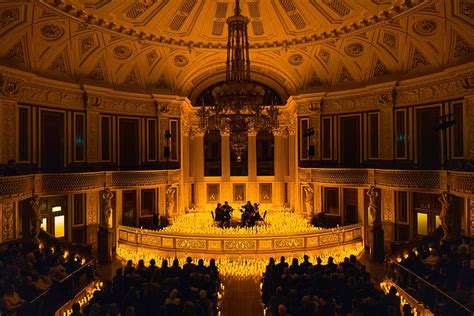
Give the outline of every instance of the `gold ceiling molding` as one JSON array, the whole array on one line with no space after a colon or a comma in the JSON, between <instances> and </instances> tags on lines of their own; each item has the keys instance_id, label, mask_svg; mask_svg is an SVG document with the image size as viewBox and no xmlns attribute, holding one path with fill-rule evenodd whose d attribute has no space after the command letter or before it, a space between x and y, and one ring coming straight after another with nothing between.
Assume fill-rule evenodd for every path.
<instances>
[{"instance_id":1,"label":"gold ceiling molding","mask_svg":"<svg viewBox=\"0 0 474 316\"><path fill-rule=\"evenodd\" d=\"M196 0L179 0L178 10L175 1L152 0L146 3L137 2L130 7L128 0L112 0L98 8L90 5L91 1L65 0L38 0L40 4L82 23L98 27L121 36L168 45L195 48L225 49L225 39L220 31L215 30L221 26L211 25L208 31L193 31L192 29L202 29L203 23L211 24L209 19L218 19L213 22L221 23L224 2L217 0L207 1L199 6ZM265 38L265 32L258 31L251 35L250 48L266 48L312 44L359 33L387 24L417 12L433 4L433 0L403 0L381 1L359 0L324 0L321 5L317 0L307 4L290 0L259 1L271 10L256 10L254 1L247 1L248 11L243 6L244 14L258 20L251 22L254 29L270 29L275 28L285 32L271 39ZM141 14L148 17L146 22L137 19ZM187 23L189 27L187 31L182 31ZM259 26L264 20L268 25ZM319 14L309 14L316 10ZM325 21L323 28L320 21ZM263 42L258 35L264 37ZM352 6L360 10L355 11ZM219 36L212 35L217 32Z\"/></svg>"},{"instance_id":2,"label":"gold ceiling molding","mask_svg":"<svg viewBox=\"0 0 474 316\"><path fill-rule=\"evenodd\" d=\"M397 14L397 18L368 24L362 29L352 31L345 36L331 34L323 41L293 45L293 39L307 32L314 32L331 24L318 26L314 18L324 9L335 17L345 4L352 10L340 19L357 17L365 6L379 11L379 2L388 7L404 1L334 0L309 2L269 0L243 1L244 14L247 10L252 21L263 22L265 33L254 44L263 47L262 41L269 41L275 33L279 38L287 38L286 42L275 41L274 47L251 49L252 76L277 91L285 100L288 96L302 93L334 91L359 88L381 82L400 81L435 73L474 61L474 36L471 31L474 21L456 0L445 0L446 10L438 8L438 1L412 2L413 7ZM99 1L95 0L81 0L55 1L55 8L41 0L19 2L11 0L0 2L0 65L75 84L88 84L121 91L192 96L221 80L226 57L222 37L208 37L209 41L218 44L215 49L185 46L186 36L171 45L138 38L124 27L109 29L98 17L84 20L87 10L107 10L114 6L125 12L137 3L124 0ZM208 23L193 24L192 34L204 34L212 31L212 23L228 15L231 8L227 0L205 0L212 10L206 12L201 10L199 4L184 6L180 12L188 14L182 28L192 27L187 23L205 18ZM131 23L143 23L148 14L167 14L174 11L168 4L160 7L166 0L157 0L135 20L127 17ZM294 11L285 11L283 2L288 10L294 6L307 24L299 31L288 18ZM287 19L285 29L265 24L271 16L278 23L279 19ZM73 6L79 7L85 6L81 14ZM175 11L184 3L178 0ZM319 3L320 9L315 9L315 3Z\"/></svg>"}]
</instances>

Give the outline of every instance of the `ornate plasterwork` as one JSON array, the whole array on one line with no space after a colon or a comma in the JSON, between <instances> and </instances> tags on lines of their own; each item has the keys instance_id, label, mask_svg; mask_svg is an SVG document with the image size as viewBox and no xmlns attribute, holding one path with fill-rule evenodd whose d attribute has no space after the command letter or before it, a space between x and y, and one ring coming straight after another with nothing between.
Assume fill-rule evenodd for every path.
<instances>
[{"instance_id":1,"label":"ornate plasterwork","mask_svg":"<svg viewBox=\"0 0 474 316\"><path fill-rule=\"evenodd\" d=\"M44 24L40 29L40 33L42 37L46 40L51 41L57 40L62 37L64 33L64 29L61 27L57 25L53 24Z\"/></svg>"},{"instance_id":2,"label":"ornate plasterwork","mask_svg":"<svg viewBox=\"0 0 474 316\"><path fill-rule=\"evenodd\" d=\"M383 218L382 218L384 222L389 222L393 223L395 220L395 210L394 212L395 206L394 208L393 194L394 192L390 190L382 190L382 214Z\"/></svg>"},{"instance_id":3,"label":"ornate plasterwork","mask_svg":"<svg viewBox=\"0 0 474 316\"><path fill-rule=\"evenodd\" d=\"M411 68L417 68L423 66L429 65L430 63L428 60L419 50L415 49L413 55L412 61Z\"/></svg>"},{"instance_id":4,"label":"ornate plasterwork","mask_svg":"<svg viewBox=\"0 0 474 316\"><path fill-rule=\"evenodd\" d=\"M173 60L174 64L179 67L183 67L187 65L189 62L189 58L183 55L176 55Z\"/></svg>"},{"instance_id":5,"label":"ornate plasterwork","mask_svg":"<svg viewBox=\"0 0 474 316\"><path fill-rule=\"evenodd\" d=\"M444 99L451 99L455 96L465 95L466 89L472 89L472 87L463 88L464 78L474 78L474 73L467 73L460 78L448 78L431 82L427 81L416 86L408 87L403 87L397 88L397 104L402 105L436 101Z\"/></svg>"},{"instance_id":6,"label":"ornate plasterwork","mask_svg":"<svg viewBox=\"0 0 474 316\"><path fill-rule=\"evenodd\" d=\"M14 219L15 215L14 210L14 204L12 203L9 203L5 204L0 204L0 209L2 213L2 237L1 241L3 242L14 239Z\"/></svg>"},{"instance_id":7,"label":"ornate plasterwork","mask_svg":"<svg viewBox=\"0 0 474 316\"><path fill-rule=\"evenodd\" d=\"M131 48L127 46L121 45L117 46L113 49L113 51L115 56L119 59L125 59L131 56L132 52Z\"/></svg>"},{"instance_id":8,"label":"ornate plasterwork","mask_svg":"<svg viewBox=\"0 0 474 316\"><path fill-rule=\"evenodd\" d=\"M432 35L436 32L438 28L438 24L436 21L429 19L424 19L417 22L413 25L413 30L414 28L415 32L421 35L427 36L428 35Z\"/></svg>"},{"instance_id":9,"label":"ornate plasterwork","mask_svg":"<svg viewBox=\"0 0 474 316\"><path fill-rule=\"evenodd\" d=\"M472 54L474 51L474 49L465 39L458 35L456 35L454 53L454 58L461 57Z\"/></svg>"},{"instance_id":10,"label":"ornate plasterwork","mask_svg":"<svg viewBox=\"0 0 474 316\"><path fill-rule=\"evenodd\" d=\"M7 55L7 58L13 61L21 63L26 64L26 58L22 40L18 41L9 51Z\"/></svg>"},{"instance_id":11,"label":"ornate plasterwork","mask_svg":"<svg viewBox=\"0 0 474 316\"><path fill-rule=\"evenodd\" d=\"M292 65L300 65L302 64L304 59L302 55L300 54L293 54L288 57L288 62Z\"/></svg>"},{"instance_id":12,"label":"ornate plasterwork","mask_svg":"<svg viewBox=\"0 0 474 316\"><path fill-rule=\"evenodd\" d=\"M333 113L353 111L359 111L367 109L374 109L391 105L392 101L392 88L387 88L380 90L376 90L370 93L362 93L343 97L323 98L322 113Z\"/></svg>"},{"instance_id":13,"label":"ornate plasterwork","mask_svg":"<svg viewBox=\"0 0 474 316\"><path fill-rule=\"evenodd\" d=\"M110 97L106 95L97 95L93 93L89 93L87 100L87 106L98 111L113 113L121 113L128 114L132 113L153 116L157 114L155 101L151 100L138 100L122 98Z\"/></svg>"},{"instance_id":14,"label":"ornate plasterwork","mask_svg":"<svg viewBox=\"0 0 474 316\"><path fill-rule=\"evenodd\" d=\"M358 43L350 43L352 44L348 44L345 48L345 52L350 56L355 57L360 56L362 55L364 51L364 47L362 44Z\"/></svg>"},{"instance_id":15,"label":"ornate plasterwork","mask_svg":"<svg viewBox=\"0 0 474 316\"><path fill-rule=\"evenodd\" d=\"M14 159L16 156L16 102L7 100L0 100L0 112L1 124L0 129L2 137L0 139L1 145L0 143L2 157L0 157L1 161L5 163L10 159Z\"/></svg>"},{"instance_id":16,"label":"ornate plasterwork","mask_svg":"<svg viewBox=\"0 0 474 316\"><path fill-rule=\"evenodd\" d=\"M3 30L7 28L12 24L20 19L20 8L18 7L11 8L4 8L0 10L0 35L3 31Z\"/></svg>"},{"instance_id":17,"label":"ornate plasterwork","mask_svg":"<svg viewBox=\"0 0 474 316\"><path fill-rule=\"evenodd\" d=\"M84 102L81 90L70 90L51 85L37 84L30 80L10 77L3 74L3 89L2 91L4 95L16 100L21 101L35 103L44 105L47 104L50 106L58 106L68 108L84 108Z\"/></svg>"},{"instance_id":18,"label":"ornate plasterwork","mask_svg":"<svg viewBox=\"0 0 474 316\"><path fill-rule=\"evenodd\" d=\"M98 222L99 206L99 197L98 192L90 192L92 193L87 193L86 197L87 203L87 212L86 216L87 220L87 224L97 224Z\"/></svg>"}]
</instances>

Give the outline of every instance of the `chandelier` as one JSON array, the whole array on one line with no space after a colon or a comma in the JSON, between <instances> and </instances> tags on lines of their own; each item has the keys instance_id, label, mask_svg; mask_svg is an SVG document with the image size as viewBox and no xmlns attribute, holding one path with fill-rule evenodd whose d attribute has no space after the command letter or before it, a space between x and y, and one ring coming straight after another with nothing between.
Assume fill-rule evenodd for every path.
<instances>
[{"instance_id":1,"label":"chandelier","mask_svg":"<svg viewBox=\"0 0 474 316\"><path fill-rule=\"evenodd\" d=\"M226 66L226 78L225 82L215 87L212 91L214 105L207 105L203 103L197 113L200 119L200 128L206 132L214 130L229 133L231 148L236 157L237 162L241 162L243 153L247 150L248 138L248 132L271 131L278 126L278 119L279 111L274 105L268 106L263 106L265 91L263 87L253 82L250 77L250 69L249 46L247 27L249 19L241 14L239 0L237 0L233 15L227 19L228 29L227 57Z\"/></svg>"}]
</instances>

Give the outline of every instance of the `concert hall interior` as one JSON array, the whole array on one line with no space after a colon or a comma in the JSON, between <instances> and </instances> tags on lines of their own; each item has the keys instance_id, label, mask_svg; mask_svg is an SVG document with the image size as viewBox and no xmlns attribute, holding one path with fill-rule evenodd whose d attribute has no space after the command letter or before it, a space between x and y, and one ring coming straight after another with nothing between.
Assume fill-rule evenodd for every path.
<instances>
[{"instance_id":1,"label":"concert hall interior","mask_svg":"<svg viewBox=\"0 0 474 316\"><path fill-rule=\"evenodd\" d=\"M474 0L0 0L0 314L10 316L195 315L199 316L264 315L272 316L474 315Z\"/></svg>"}]
</instances>

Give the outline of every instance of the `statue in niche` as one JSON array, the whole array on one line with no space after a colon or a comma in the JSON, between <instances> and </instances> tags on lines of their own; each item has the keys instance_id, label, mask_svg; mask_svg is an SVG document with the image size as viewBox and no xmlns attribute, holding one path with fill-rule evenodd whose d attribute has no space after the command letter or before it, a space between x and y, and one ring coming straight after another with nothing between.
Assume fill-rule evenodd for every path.
<instances>
[{"instance_id":1,"label":"statue in niche","mask_svg":"<svg viewBox=\"0 0 474 316\"><path fill-rule=\"evenodd\" d=\"M307 214L308 213L312 215L314 215L313 202L314 204L314 192L312 188L309 184L303 186L304 196L304 201Z\"/></svg>"},{"instance_id":2,"label":"statue in niche","mask_svg":"<svg viewBox=\"0 0 474 316\"><path fill-rule=\"evenodd\" d=\"M455 223L454 214L454 209L452 205L452 199L448 192L444 191L438 199L441 204L441 209L440 218L441 224L443 231L443 240L451 240L456 239L454 228L454 221Z\"/></svg>"},{"instance_id":3,"label":"statue in niche","mask_svg":"<svg viewBox=\"0 0 474 316\"><path fill-rule=\"evenodd\" d=\"M103 214L104 214L103 220L103 225L106 227L112 227L112 210L113 212L112 204L112 200L114 196L114 195L109 188L105 188L104 193L103 192L102 197L104 201L104 210Z\"/></svg>"},{"instance_id":4,"label":"statue in niche","mask_svg":"<svg viewBox=\"0 0 474 316\"><path fill-rule=\"evenodd\" d=\"M38 195L35 195L30 201L31 209L32 213L31 224L32 229L31 230L31 237L34 242L38 242L38 235L40 231L42 221L41 206L41 201Z\"/></svg>"},{"instance_id":5,"label":"statue in niche","mask_svg":"<svg viewBox=\"0 0 474 316\"><path fill-rule=\"evenodd\" d=\"M378 196L378 194L375 189L375 186L371 186L367 193L367 195L369 198L369 202L368 211L371 217L371 222L372 226L379 226L381 225L380 214L377 209L376 202L376 200Z\"/></svg>"},{"instance_id":6,"label":"statue in niche","mask_svg":"<svg viewBox=\"0 0 474 316\"><path fill-rule=\"evenodd\" d=\"M175 202L176 188L171 186L169 186L166 191L166 212L167 216L175 212Z\"/></svg>"}]
</instances>

